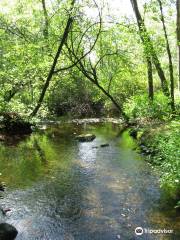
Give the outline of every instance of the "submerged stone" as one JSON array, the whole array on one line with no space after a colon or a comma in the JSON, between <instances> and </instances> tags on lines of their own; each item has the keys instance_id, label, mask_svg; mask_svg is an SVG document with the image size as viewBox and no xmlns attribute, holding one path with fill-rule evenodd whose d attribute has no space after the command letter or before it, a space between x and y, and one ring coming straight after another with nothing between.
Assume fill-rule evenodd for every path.
<instances>
[{"instance_id":1,"label":"submerged stone","mask_svg":"<svg viewBox=\"0 0 180 240\"><path fill-rule=\"evenodd\" d=\"M130 136L136 139L138 134L138 129L136 128L132 129L130 129L130 133L129 131Z\"/></svg>"},{"instance_id":2,"label":"submerged stone","mask_svg":"<svg viewBox=\"0 0 180 240\"><path fill-rule=\"evenodd\" d=\"M16 228L9 224L5 223L1 223L0 226L0 239L3 240L14 240L16 237L18 233L18 230L17 232Z\"/></svg>"},{"instance_id":3,"label":"submerged stone","mask_svg":"<svg viewBox=\"0 0 180 240\"><path fill-rule=\"evenodd\" d=\"M5 189L5 184L1 182L0 183L0 191L4 191Z\"/></svg>"},{"instance_id":4,"label":"submerged stone","mask_svg":"<svg viewBox=\"0 0 180 240\"><path fill-rule=\"evenodd\" d=\"M93 134L84 134L76 136L77 137L75 138L81 142L88 142L92 141L97 137Z\"/></svg>"},{"instance_id":5,"label":"submerged stone","mask_svg":"<svg viewBox=\"0 0 180 240\"><path fill-rule=\"evenodd\" d=\"M100 147L107 147L111 146L107 143L105 144L101 144Z\"/></svg>"}]
</instances>

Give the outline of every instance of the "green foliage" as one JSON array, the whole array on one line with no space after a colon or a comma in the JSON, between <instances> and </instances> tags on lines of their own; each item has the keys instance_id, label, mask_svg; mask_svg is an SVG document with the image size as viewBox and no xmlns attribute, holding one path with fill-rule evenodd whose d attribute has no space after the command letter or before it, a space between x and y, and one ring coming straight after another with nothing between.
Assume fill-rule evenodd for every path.
<instances>
[{"instance_id":1,"label":"green foliage","mask_svg":"<svg viewBox=\"0 0 180 240\"><path fill-rule=\"evenodd\" d=\"M81 75L74 71L75 72L71 72L71 78L65 76L60 80L58 84L54 86L52 91L49 95L47 99L47 103L48 111L52 114L56 116L82 117L99 116L103 114L104 99L100 94L96 87L92 87L90 83L83 80Z\"/></svg>"},{"instance_id":2,"label":"green foliage","mask_svg":"<svg viewBox=\"0 0 180 240\"><path fill-rule=\"evenodd\" d=\"M41 1L29 1L31 0L14 1L13 7L5 0L3 0L1 5L5 4L8 8L8 15L6 11L0 11L0 57L0 103L0 110L16 111L28 116L36 104L47 76L64 30L65 24L68 16L67 11L69 7L70 1L54 1L47 3L47 10L49 19L48 28L48 37L44 38L44 15ZM105 24L105 11L102 16L103 18L102 31L92 51L83 61L86 63L90 57L93 65L98 59L102 59L97 66L97 75L100 85L114 97L119 104L123 105L124 102L138 102L136 107L139 111L134 110L132 115L139 117L149 116L152 117L169 116L169 108L165 108L166 99L159 99L150 108L148 99L144 97L136 99L135 95L141 94L146 91L147 85L147 72L143 49L136 26L130 19L120 19L118 24L115 22ZM86 83L87 79L75 66L72 71L64 71L54 74L44 102L39 114L41 116L48 115L48 109L53 114L55 105L61 104L71 105L74 110L71 113L76 113L79 105L81 110L83 107L83 98L88 92L88 98L90 102L99 102L101 99L108 111L113 107L107 98L106 98L90 84ZM78 3L75 9L73 27L67 42L71 47L71 40L73 40L73 47L76 51L78 57L82 57L83 53L88 51L97 35L98 29L97 19L89 18L84 11L84 7L95 12L93 1L87 1L83 5ZM165 47L163 34L156 30L161 24L158 13L158 5L154 2L146 4L147 18L155 13L153 27L148 26L150 35L153 39L154 44L166 73L168 73L167 59L165 57ZM72 64L71 58L65 45L63 51L57 65L57 69L68 66ZM73 73L75 68L81 80L75 84L71 79ZM160 81L154 78L155 91L160 88ZM169 29L174 31L174 22L169 21L168 24ZM146 55L150 52L151 46L147 45L145 51ZM169 43L174 44L175 33ZM91 70L90 64L85 64L87 70ZM176 55L174 50L173 55L173 60L176 61ZM167 9L172 8L167 2ZM72 106L76 102L77 107ZM54 89L57 96L52 92ZM85 82L82 89L82 82ZM142 111L140 114L140 107Z\"/></svg>"},{"instance_id":3,"label":"green foliage","mask_svg":"<svg viewBox=\"0 0 180 240\"><path fill-rule=\"evenodd\" d=\"M180 201L178 201L176 206L174 207L176 208L180 208Z\"/></svg>"},{"instance_id":4,"label":"green foliage","mask_svg":"<svg viewBox=\"0 0 180 240\"><path fill-rule=\"evenodd\" d=\"M180 143L179 139L180 133L180 125L178 121L173 121L167 125L154 130L145 142L148 147L151 148L152 152L155 152L155 154L152 158L153 163L159 165L159 169L161 173L161 180L160 178L161 185L169 194L175 197L179 194L180 174Z\"/></svg>"},{"instance_id":5,"label":"green foliage","mask_svg":"<svg viewBox=\"0 0 180 240\"><path fill-rule=\"evenodd\" d=\"M170 118L171 116L171 111L169 102L168 98L163 95L162 93L158 93L159 94L156 94L153 103L150 99L149 101L147 94L136 95L132 97L124 104L124 108L126 113L131 119L138 118L146 118L153 119L153 118L162 120L166 120Z\"/></svg>"}]
</instances>

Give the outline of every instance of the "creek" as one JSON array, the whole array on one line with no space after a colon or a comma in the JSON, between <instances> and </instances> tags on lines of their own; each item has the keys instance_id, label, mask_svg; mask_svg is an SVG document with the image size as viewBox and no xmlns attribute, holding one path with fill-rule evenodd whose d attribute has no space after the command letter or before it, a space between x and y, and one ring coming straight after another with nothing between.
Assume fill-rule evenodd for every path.
<instances>
[{"instance_id":1,"label":"creek","mask_svg":"<svg viewBox=\"0 0 180 240\"><path fill-rule=\"evenodd\" d=\"M164 193L159 186L159 178L150 165L145 161L145 157L138 153L136 143L129 135L128 131L123 132L119 124L111 123L85 124L69 123L48 125L46 129L35 132L20 141L15 141L10 144L0 143L0 180L6 183L7 187L0 200L0 205L2 209L10 208L6 215L0 214L0 222L8 222L17 228L18 232L17 240L110 240L121 239L125 240L142 239L163 239L180 239L180 228L179 219L176 212L170 208ZM137 226L148 229L173 229L173 234L144 234L138 237L134 231ZM84 133L91 133L96 135L96 139L91 142L77 142L75 135Z\"/></svg>"}]
</instances>

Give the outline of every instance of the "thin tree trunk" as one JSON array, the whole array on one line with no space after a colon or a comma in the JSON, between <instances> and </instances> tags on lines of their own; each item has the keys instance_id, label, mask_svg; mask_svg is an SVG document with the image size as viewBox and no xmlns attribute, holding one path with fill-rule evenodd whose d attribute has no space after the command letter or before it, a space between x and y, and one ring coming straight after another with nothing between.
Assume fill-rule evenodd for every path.
<instances>
[{"instance_id":1,"label":"thin tree trunk","mask_svg":"<svg viewBox=\"0 0 180 240\"><path fill-rule=\"evenodd\" d=\"M177 6L177 36L178 52L178 71L179 75L178 73L179 77L178 79L179 81L178 80L179 85L178 83L179 87L179 92L180 90L180 0L177 0L176 4Z\"/></svg>"},{"instance_id":2,"label":"thin tree trunk","mask_svg":"<svg viewBox=\"0 0 180 240\"><path fill-rule=\"evenodd\" d=\"M171 52L168 38L167 31L165 23L165 19L164 17L162 4L161 0L158 0L160 8L161 15L161 19L166 42L166 46L169 62L169 67L170 81L170 85L171 101L171 108L174 113L175 110L174 93L174 74L173 67L172 56Z\"/></svg>"},{"instance_id":3,"label":"thin tree trunk","mask_svg":"<svg viewBox=\"0 0 180 240\"><path fill-rule=\"evenodd\" d=\"M67 39L69 32L70 29L73 21L73 18L70 16L69 16L64 32L59 46L54 59L48 75L46 81L44 85L40 96L37 104L30 116L32 117L36 115L38 111L41 106L46 92L49 86L50 82L52 79L56 65L60 56L62 49ZM76 0L73 0L71 6L72 4L72 6L71 10L73 8L75 1Z\"/></svg>"},{"instance_id":4,"label":"thin tree trunk","mask_svg":"<svg viewBox=\"0 0 180 240\"><path fill-rule=\"evenodd\" d=\"M42 4L44 16L44 20L45 22L44 27L43 34L45 38L48 38L49 30L48 14L46 7L46 3L45 0L42 0Z\"/></svg>"},{"instance_id":5,"label":"thin tree trunk","mask_svg":"<svg viewBox=\"0 0 180 240\"><path fill-rule=\"evenodd\" d=\"M15 84L9 91L5 92L4 99L5 102L10 102L15 95L23 89L23 87L26 87L24 86L28 84L22 83L20 84Z\"/></svg>"},{"instance_id":6,"label":"thin tree trunk","mask_svg":"<svg viewBox=\"0 0 180 240\"><path fill-rule=\"evenodd\" d=\"M116 101L111 94L110 94L100 85L98 84L100 83L94 82L93 82L105 95L109 98L118 110L119 111L121 115L124 119L126 122L127 123L129 122L129 118L125 113L122 108Z\"/></svg>"},{"instance_id":7,"label":"thin tree trunk","mask_svg":"<svg viewBox=\"0 0 180 240\"><path fill-rule=\"evenodd\" d=\"M13 89L5 93L4 100L6 102L10 102L13 97L15 96L18 91L19 90L15 89L17 90Z\"/></svg>"},{"instance_id":8,"label":"thin tree trunk","mask_svg":"<svg viewBox=\"0 0 180 240\"><path fill-rule=\"evenodd\" d=\"M127 124L129 122L129 118L125 113L123 110L123 109L117 102L112 95L101 86L98 81L96 74L95 75L96 70L94 69L92 76L94 76L93 78L89 75L81 61L79 63L80 66L79 67L77 63L76 67L84 74L84 76L89 80L107 96L112 102L118 110L121 115L124 119ZM73 52L74 57L76 58L75 54Z\"/></svg>"},{"instance_id":9,"label":"thin tree trunk","mask_svg":"<svg viewBox=\"0 0 180 240\"><path fill-rule=\"evenodd\" d=\"M142 18L138 7L137 0L131 0L131 3L136 17L139 30L140 36L146 52L147 56L151 56L153 64L155 65L158 75L161 81L162 90L164 94L165 95L169 97L170 96L169 92L168 85L165 75L160 62L157 55L152 42L147 31L146 27Z\"/></svg>"},{"instance_id":10,"label":"thin tree trunk","mask_svg":"<svg viewBox=\"0 0 180 240\"><path fill-rule=\"evenodd\" d=\"M147 57L147 63L148 77L148 93L149 99L153 101L154 95L153 80L152 65L152 63L150 57Z\"/></svg>"}]
</instances>

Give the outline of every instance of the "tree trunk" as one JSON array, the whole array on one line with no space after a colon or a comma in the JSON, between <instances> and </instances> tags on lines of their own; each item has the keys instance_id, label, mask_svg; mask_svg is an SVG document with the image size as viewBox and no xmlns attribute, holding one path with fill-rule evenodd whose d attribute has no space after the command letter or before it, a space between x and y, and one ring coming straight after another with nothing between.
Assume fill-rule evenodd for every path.
<instances>
[{"instance_id":1,"label":"tree trunk","mask_svg":"<svg viewBox=\"0 0 180 240\"><path fill-rule=\"evenodd\" d=\"M179 78L178 84L179 82L178 86L179 84L179 92L180 90L180 0L177 0L177 4L176 2L177 8L177 36L178 52L178 61L179 59L178 64L178 73L179 77L178 80Z\"/></svg>"},{"instance_id":2,"label":"tree trunk","mask_svg":"<svg viewBox=\"0 0 180 240\"><path fill-rule=\"evenodd\" d=\"M46 7L46 3L45 0L42 0L42 4L44 16L44 21L45 21L44 25L44 29L43 32L44 38L48 38L49 30L48 14Z\"/></svg>"},{"instance_id":3,"label":"tree trunk","mask_svg":"<svg viewBox=\"0 0 180 240\"><path fill-rule=\"evenodd\" d=\"M169 92L168 85L165 75L160 62L157 55L152 42L148 33L146 27L142 18L138 7L137 0L131 0L131 3L136 17L140 35L141 39L145 49L145 52L147 56L151 56L153 64L155 65L158 75L161 81L162 90L165 96L170 96Z\"/></svg>"},{"instance_id":4,"label":"tree trunk","mask_svg":"<svg viewBox=\"0 0 180 240\"><path fill-rule=\"evenodd\" d=\"M148 93L149 99L153 101L154 96L153 81L152 65L152 64L151 60L148 56L147 59L147 63L148 77Z\"/></svg>"},{"instance_id":5,"label":"tree trunk","mask_svg":"<svg viewBox=\"0 0 180 240\"><path fill-rule=\"evenodd\" d=\"M37 104L30 116L32 117L36 115L38 111L41 106L46 92L49 86L51 80L53 76L55 68L61 53L63 47L67 39L69 32L70 29L73 21L73 18L70 16L69 16L64 32L59 46L53 61L53 63L51 67L45 83L43 87L42 91ZM72 5L71 9L73 8L75 1L76 0L73 0L71 5Z\"/></svg>"},{"instance_id":6,"label":"tree trunk","mask_svg":"<svg viewBox=\"0 0 180 240\"><path fill-rule=\"evenodd\" d=\"M89 80L107 96L115 106L121 115L124 119L127 124L129 122L129 118L125 113L123 110L123 109L117 102L112 95L101 86L98 81L97 76L95 76L96 74L95 75L96 70L94 69L92 76L93 76L92 78L86 70L84 66L80 60L79 65L80 65L79 67L77 63L76 67L84 74L84 76ZM76 58L75 54L73 53L75 58Z\"/></svg>"},{"instance_id":7,"label":"tree trunk","mask_svg":"<svg viewBox=\"0 0 180 240\"><path fill-rule=\"evenodd\" d=\"M166 42L166 48L169 61L169 66L170 82L170 86L171 102L171 107L173 113L175 110L174 93L174 72L173 67L172 56L171 52L168 38L167 31L165 23L165 19L164 17L162 4L161 0L158 0L160 8L161 15L161 19Z\"/></svg>"},{"instance_id":8,"label":"tree trunk","mask_svg":"<svg viewBox=\"0 0 180 240\"><path fill-rule=\"evenodd\" d=\"M99 83L95 82L93 82L104 94L108 97L118 110L123 118L124 118L125 122L127 123L129 122L129 118L125 113L122 108L116 101L111 94L106 91Z\"/></svg>"}]
</instances>

